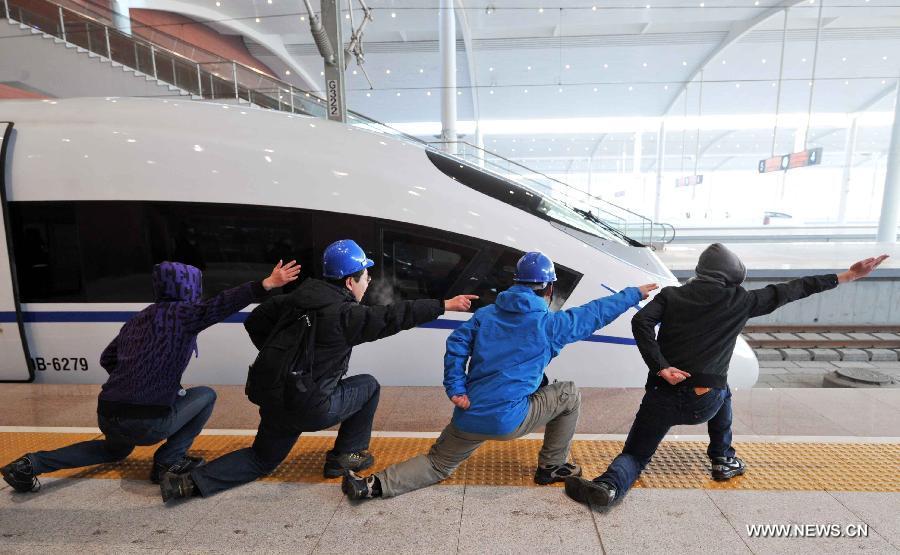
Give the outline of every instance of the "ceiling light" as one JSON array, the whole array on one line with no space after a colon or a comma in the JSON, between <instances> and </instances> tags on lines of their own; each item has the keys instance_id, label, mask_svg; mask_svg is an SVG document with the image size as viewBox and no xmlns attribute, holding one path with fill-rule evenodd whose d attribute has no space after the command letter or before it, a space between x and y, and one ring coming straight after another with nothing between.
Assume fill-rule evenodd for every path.
<instances>
[{"instance_id":1,"label":"ceiling light","mask_svg":"<svg viewBox=\"0 0 900 555\"><path fill-rule=\"evenodd\" d=\"M544 10L542 7L538 9L539 14L540 13L543 13L544 11Z\"/></svg>"},{"instance_id":2,"label":"ceiling light","mask_svg":"<svg viewBox=\"0 0 900 555\"><path fill-rule=\"evenodd\" d=\"M724 65L727 63L727 62L728 61L723 59L721 63Z\"/></svg>"},{"instance_id":3,"label":"ceiling light","mask_svg":"<svg viewBox=\"0 0 900 555\"><path fill-rule=\"evenodd\" d=\"M302 16L300 16L300 21L303 22L305 22L305 16L300 15Z\"/></svg>"},{"instance_id":4,"label":"ceiling light","mask_svg":"<svg viewBox=\"0 0 900 555\"><path fill-rule=\"evenodd\" d=\"M524 92L526 94L528 93L528 89L524 89L523 93Z\"/></svg>"},{"instance_id":5,"label":"ceiling light","mask_svg":"<svg viewBox=\"0 0 900 555\"><path fill-rule=\"evenodd\" d=\"M598 92L598 88L596 87L594 87L593 90L593 92Z\"/></svg>"},{"instance_id":6,"label":"ceiling light","mask_svg":"<svg viewBox=\"0 0 900 555\"><path fill-rule=\"evenodd\" d=\"M628 86L628 91L632 91L633 89L633 87L632 86Z\"/></svg>"},{"instance_id":7,"label":"ceiling light","mask_svg":"<svg viewBox=\"0 0 900 555\"><path fill-rule=\"evenodd\" d=\"M371 97L371 93L370 92L366 92L366 97Z\"/></svg>"},{"instance_id":8,"label":"ceiling light","mask_svg":"<svg viewBox=\"0 0 900 555\"><path fill-rule=\"evenodd\" d=\"M889 58L886 55L882 57L882 60L886 61Z\"/></svg>"},{"instance_id":9,"label":"ceiling light","mask_svg":"<svg viewBox=\"0 0 900 555\"><path fill-rule=\"evenodd\" d=\"M396 18L396 14L395 12L391 12L391 18Z\"/></svg>"},{"instance_id":10,"label":"ceiling light","mask_svg":"<svg viewBox=\"0 0 900 555\"><path fill-rule=\"evenodd\" d=\"M761 63L766 64L767 62L767 61L764 57L762 60L761 58Z\"/></svg>"},{"instance_id":11,"label":"ceiling light","mask_svg":"<svg viewBox=\"0 0 900 555\"><path fill-rule=\"evenodd\" d=\"M431 96L431 91L427 91L426 94L427 96Z\"/></svg>"},{"instance_id":12,"label":"ceiling light","mask_svg":"<svg viewBox=\"0 0 900 555\"><path fill-rule=\"evenodd\" d=\"M457 94L458 96L462 94L462 91L459 91L458 89Z\"/></svg>"},{"instance_id":13,"label":"ceiling light","mask_svg":"<svg viewBox=\"0 0 900 555\"><path fill-rule=\"evenodd\" d=\"M357 70L352 70L352 74L355 75L357 75Z\"/></svg>"},{"instance_id":14,"label":"ceiling light","mask_svg":"<svg viewBox=\"0 0 900 555\"><path fill-rule=\"evenodd\" d=\"M214 4L216 4L216 7L221 7L221 2L218 1Z\"/></svg>"},{"instance_id":15,"label":"ceiling light","mask_svg":"<svg viewBox=\"0 0 900 555\"><path fill-rule=\"evenodd\" d=\"M591 7L592 11L597 11L597 6L595 5Z\"/></svg>"},{"instance_id":16,"label":"ceiling light","mask_svg":"<svg viewBox=\"0 0 900 555\"><path fill-rule=\"evenodd\" d=\"M805 63L807 61L807 57L806 59L805 57L801 59L801 62Z\"/></svg>"},{"instance_id":17,"label":"ceiling light","mask_svg":"<svg viewBox=\"0 0 900 555\"><path fill-rule=\"evenodd\" d=\"M558 87L558 92L561 93L563 92L563 88L561 86L559 89Z\"/></svg>"},{"instance_id":18,"label":"ceiling light","mask_svg":"<svg viewBox=\"0 0 900 555\"><path fill-rule=\"evenodd\" d=\"M350 18L350 14L348 13L346 14L345 15L345 19L349 19Z\"/></svg>"},{"instance_id":19,"label":"ceiling light","mask_svg":"<svg viewBox=\"0 0 900 555\"><path fill-rule=\"evenodd\" d=\"M740 83L735 83L735 87L738 88L740 88Z\"/></svg>"},{"instance_id":20,"label":"ceiling light","mask_svg":"<svg viewBox=\"0 0 900 555\"><path fill-rule=\"evenodd\" d=\"M493 72L494 70L494 68L493 67L489 67L489 72Z\"/></svg>"},{"instance_id":21,"label":"ceiling light","mask_svg":"<svg viewBox=\"0 0 900 555\"><path fill-rule=\"evenodd\" d=\"M760 4L759 0L757 0L754 2L754 6L759 6L759 2Z\"/></svg>"},{"instance_id":22,"label":"ceiling light","mask_svg":"<svg viewBox=\"0 0 900 555\"><path fill-rule=\"evenodd\" d=\"M323 76L325 75L324 71L322 71L321 70L320 75Z\"/></svg>"},{"instance_id":23,"label":"ceiling light","mask_svg":"<svg viewBox=\"0 0 900 555\"><path fill-rule=\"evenodd\" d=\"M566 70L572 69L571 68L570 64L567 64L564 66Z\"/></svg>"},{"instance_id":24,"label":"ceiling light","mask_svg":"<svg viewBox=\"0 0 900 555\"><path fill-rule=\"evenodd\" d=\"M646 9L650 9L651 7L650 3L649 5L648 3L645 7Z\"/></svg>"},{"instance_id":25,"label":"ceiling light","mask_svg":"<svg viewBox=\"0 0 900 555\"><path fill-rule=\"evenodd\" d=\"M687 62L686 61L682 61L682 66L687 66Z\"/></svg>"},{"instance_id":26,"label":"ceiling light","mask_svg":"<svg viewBox=\"0 0 900 555\"><path fill-rule=\"evenodd\" d=\"M260 23L260 18L258 17L256 17L255 20L256 23Z\"/></svg>"},{"instance_id":27,"label":"ceiling light","mask_svg":"<svg viewBox=\"0 0 900 555\"><path fill-rule=\"evenodd\" d=\"M532 66L528 65L526 69L529 71L533 70L532 69Z\"/></svg>"},{"instance_id":28,"label":"ceiling light","mask_svg":"<svg viewBox=\"0 0 900 555\"><path fill-rule=\"evenodd\" d=\"M494 94L494 90L492 88L490 91L489 89L489 94L493 95Z\"/></svg>"},{"instance_id":29,"label":"ceiling light","mask_svg":"<svg viewBox=\"0 0 900 555\"><path fill-rule=\"evenodd\" d=\"M421 68L418 70L420 74L424 73L424 69L422 68Z\"/></svg>"},{"instance_id":30,"label":"ceiling light","mask_svg":"<svg viewBox=\"0 0 900 555\"><path fill-rule=\"evenodd\" d=\"M705 7L705 3L703 2L702 1L699 5L700 8L701 6L701 8Z\"/></svg>"},{"instance_id":31,"label":"ceiling light","mask_svg":"<svg viewBox=\"0 0 900 555\"><path fill-rule=\"evenodd\" d=\"M401 93L398 91L396 94L397 97L401 96Z\"/></svg>"},{"instance_id":32,"label":"ceiling light","mask_svg":"<svg viewBox=\"0 0 900 555\"><path fill-rule=\"evenodd\" d=\"M646 68L648 66L647 62L643 62L642 65L642 67Z\"/></svg>"},{"instance_id":33,"label":"ceiling light","mask_svg":"<svg viewBox=\"0 0 900 555\"><path fill-rule=\"evenodd\" d=\"M844 83L845 85L849 85L849 81L847 80L845 80Z\"/></svg>"},{"instance_id":34,"label":"ceiling light","mask_svg":"<svg viewBox=\"0 0 900 555\"><path fill-rule=\"evenodd\" d=\"M391 70L390 69L386 69L385 72L386 74L390 74L391 72Z\"/></svg>"},{"instance_id":35,"label":"ceiling light","mask_svg":"<svg viewBox=\"0 0 900 555\"><path fill-rule=\"evenodd\" d=\"M669 88L669 86L668 85L664 85L664 90L668 90Z\"/></svg>"},{"instance_id":36,"label":"ceiling light","mask_svg":"<svg viewBox=\"0 0 900 555\"><path fill-rule=\"evenodd\" d=\"M608 64L606 63L603 64L604 69L607 69L608 68Z\"/></svg>"},{"instance_id":37,"label":"ceiling light","mask_svg":"<svg viewBox=\"0 0 900 555\"><path fill-rule=\"evenodd\" d=\"M492 15L494 12L494 7L490 6L488 6L487 8L486 6L485 13L488 15Z\"/></svg>"},{"instance_id":38,"label":"ceiling light","mask_svg":"<svg viewBox=\"0 0 900 555\"><path fill-rule=\"evenodd\" d=\"M267 0L267 3L271 5L273 2L273 0Z\"/></svg>"}]
</instances>

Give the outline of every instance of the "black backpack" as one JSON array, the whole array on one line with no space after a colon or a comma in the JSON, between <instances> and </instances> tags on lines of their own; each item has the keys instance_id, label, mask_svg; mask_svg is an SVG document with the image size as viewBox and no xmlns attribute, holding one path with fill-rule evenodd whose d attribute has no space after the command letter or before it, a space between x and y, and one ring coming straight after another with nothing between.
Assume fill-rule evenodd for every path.
<instances>
[{"instance_id":1,"label":"black backpack","mask_svg":"<svg viewBox=\"0 0 900 555\"><path fill-rule=\"evenodd\" d=\"M286 309L272 329L260 347L258 355L249 369L245 392L250 401L261 407L276 408L286 408L301 398L311 396L316 387L312 373L316 324L316 314L314 310L305 311L297 308ZM248 318L248 323L258 310L262 315L264 305L259 305Z\"/></svg>"}]
</instances>

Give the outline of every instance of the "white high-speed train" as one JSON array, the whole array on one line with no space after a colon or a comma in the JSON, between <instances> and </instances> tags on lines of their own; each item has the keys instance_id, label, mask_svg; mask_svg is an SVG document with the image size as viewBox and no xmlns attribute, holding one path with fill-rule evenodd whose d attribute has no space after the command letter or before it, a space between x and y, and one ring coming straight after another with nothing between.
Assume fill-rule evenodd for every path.
<instances>
[{"instance_id":1,"label":"white high-speed train","mask_svg":"<svg viewBox=\"0 0 900 555\"><path fill-rule=\"evenodd\" d=\"M278 259L298 259L304 276L320 276L322 249L337 238L354 238L376 263L366 303L387 303L392 299L443 298L473 292L486 304L510 283L516 260L526 250L542 250L556 262L559 280L554 308L571 307L630 285L656 282L663 286L678 282L653 253L573 211L501 177L415 143L357 127L261 109L187 101L104 98L0 102L0 122L4 235L0 242L0 380L57 383L102 383L107 376L97 361L102 350L131 315L153 301L150 270L160 260L179 260L202 268L206 294L266 275ZM449 313L431 324L355 349L350 371L370 371L386 385L439 385L446 337L468 314ZM547 370L552 379L573 379L581 386L635 387L644 385L647 372L630 332L630 311L589 339L566 348ZM255 351L241 324L252 307L199 335L199 357L191 360L184 383L243 384ZM758 364L749 346L739 339L729 374L732 387L751 387L758 377Z\"/></svg>"}]
</instances>

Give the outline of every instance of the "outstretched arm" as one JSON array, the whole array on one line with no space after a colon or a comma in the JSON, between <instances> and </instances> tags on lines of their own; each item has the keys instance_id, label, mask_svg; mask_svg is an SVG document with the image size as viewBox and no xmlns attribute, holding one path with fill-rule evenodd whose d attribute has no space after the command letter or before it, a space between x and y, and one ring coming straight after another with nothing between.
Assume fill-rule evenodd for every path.
<instances>
[{"instance_id":1,"label":"outstretched arm","mask_svg":"<svg viewBox=\"0 0 900 555\"><path fill-rule=\"evenodd\" d=\"M285 265L280 260L269 276L260 282L249 282L224 291L213 297L191 306L190 320L187 325L193 332L197 333L223 320L242 309L255 300L264 296L264 292L287 284L297 279L301 268L294 260Z\"/></svg>"},{"instance_id":2,"label":"outstretched arm","mask_svg":"<svg viewBox=\"0 0 900 555\"><path fill-rule=\"evenodd\" d=\"M857 280L866 277L884 261L889 256L881 255L856 262L846 271L839 274L829 274L817 276L809 276L778 284L769 285L764 288L750 291L749 301L751 304L749 314L751 318L767 314L786 304L835 287L839 284Z\"/></svg>"},{"instance_id":3,"label":"outstretched arm","mask_svg":"<svg viewBox=\"0 0 900 555\"><path fill-rule=\"evenodd\" d=\"M655 284L649 284L638 287L628 287L618 293L592 301L580 306L552 314L552 344L554 357L567 344L583 340L590 336L597 330L610 323L647 296L659 286Z\"/></svg>"}]
</instances>

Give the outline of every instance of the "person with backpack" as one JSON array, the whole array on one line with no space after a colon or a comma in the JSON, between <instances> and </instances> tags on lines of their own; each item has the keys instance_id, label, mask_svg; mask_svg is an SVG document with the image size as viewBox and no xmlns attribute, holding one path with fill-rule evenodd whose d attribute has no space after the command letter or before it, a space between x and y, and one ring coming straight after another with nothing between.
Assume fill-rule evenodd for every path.
<instances>
[{"instance_id":1,"label":"person with backpack","mask_svg":"<svg viewBox=\"0 0 900 555\"><path fill-rule=\"evenodd\" d=\"M225 319L265 295L266 291L283 286L297 279L300 269L295 260L283 265L281 260L263 281L245 283L202 301L202 273L198 268L182 263L165 261L153 267L152 278L156 301L129 319L101 355L100 364L110 375L101 388L98 403L98 424L105 437L99 440L90 440L54 450L29 453L0 469L4 479L17 492L38 491L40 484L37 475L57 470L119 461L125 459L137 445L152 445L165 440L154 454L150 480L157 484L164 472L183 473L204 463L203 458L185 455L188 449L210 416L216 399L215 391L205 386L182 388L180 381L192 355L198 356L197 335L207 328Z\"/></svg>"},{"instance_id":2,"label":"person with backpack","mask_svg":"<svg viewBox=\"0 0 900 555\"><path fill-rule=\"evenodd\" d=\"M565 492L573 500L603 508L622 498L637 479L672 426L707 423L710 440L707 451L713 480L725 481L745 473L746 465L736 454L732 444L732 418L731 393L727 383L728 368L737 338L750 318L768 314L786 304L867 276L886 259L885 255L856 262L846 272L805 277L748 291L741 287L746 275L745 266L735 254L718 242L703 250L696 267L696 276L682 286L665 288L632 318L632 328L639 350L649 370L645 393L621 454L615 458L604 473L592 480L576 477L565 479Z\"/></svg>"},{"instance_id":3,"label":"person with backpack","mask_svg":"<svg viewBox=\"0 0 900 555\"><path fill-rule=\"evenodd\" d=\"M434 484L447 478L486 440L512 440L546 426L534 480L537 484L544 485L582 474L580 466L567 461L579 414L580 394L572 381L548 383L543 370L566 344L584 340L648 296L657 286L653 284L627 288L619 292L564 311L549 311L556 279L554 263L542 252L528 252L518 261L513 286L498 295L495 304L480 309L447 338L444 384L447 396L455 406L453 417L427 454L418 456L366 477L358 476L353 469L346 469L341 490L352 500L395 496Z\"/></svg>"},{"instance_id":4,"label":"person with backpack","mask_svg":"<svg viewBox=\"0 0 900 555\"><path fill-rule=\"evenodd\" d=\"M323 253L323 280L308 278L289 294L274 297L256 308L245 324L252 341L261 350L248 376L247 391L250 400L260 405L260 423L252 446L232 452L184 474L167 473L160 484L163 501L194 496L207 496L253 481L274 471L287 456L303 432L317 431L341 424L333 448L326 453L323 471L325 478L340 477L345 470L362 470L374 464L374 456L368 451L373 420L379 399L380 385L372 375L362 374L345 378L353 346L379 340L437 319L446 311L467 312L475 295L460 295L446 301L427 299L401 301L385 306L368 306L360 304L371 280L368 271L374 264L359 245L351 240L340 240L328 246Z\"/></svg>"}]
</instances>

